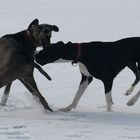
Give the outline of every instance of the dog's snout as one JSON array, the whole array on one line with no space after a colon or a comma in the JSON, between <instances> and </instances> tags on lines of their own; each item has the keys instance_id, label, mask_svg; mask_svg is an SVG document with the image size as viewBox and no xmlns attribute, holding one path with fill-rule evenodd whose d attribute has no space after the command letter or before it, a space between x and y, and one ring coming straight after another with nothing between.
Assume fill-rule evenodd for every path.
<instances>
[{"instance_id":1,"label":"dog's snout","mask_svg":"<svg viewBox=\"0 0 140 140\"><path fill-rule=\"evenodd\" d=\"M48 36L49 37L51 37L51 33L52 34L50 30L48 29L44 29L44 34Z\"/></svg>"},{"instance_id":2,"label":"dog's snout","mask_svg":"<svg viewBox=\"0 0 140 140\"><path fill-rule=\"evenodd\" d=\"M44 29L44 33L47 34L51 31L48 29Z\"/></svg>"}]
</instances>

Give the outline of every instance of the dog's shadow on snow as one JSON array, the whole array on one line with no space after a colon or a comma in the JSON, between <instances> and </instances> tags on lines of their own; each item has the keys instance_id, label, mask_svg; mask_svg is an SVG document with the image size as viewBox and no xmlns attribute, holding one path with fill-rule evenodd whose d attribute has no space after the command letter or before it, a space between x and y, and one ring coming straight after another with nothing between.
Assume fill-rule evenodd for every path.
<instances>
[{"instance_id":1,"label":"dog's shadow on snow","mask_svg":"<svg viewBox=\"0 0 140 140\"><path fill-rule=\"evenodd\" d=\"M49 116L50 120L52 116L53 119L60 121L72 122L91 123L101 124L116 125L123 125L121 126L128 125L132 126L136 125L139 126L140 124L140 114L132 113L116 112L86 112L76 111L73 111L69 112L59 112L53 113L49 114L50 118ZM53 114L53 118L52 115Z\"/></svg>"}]
</instances>

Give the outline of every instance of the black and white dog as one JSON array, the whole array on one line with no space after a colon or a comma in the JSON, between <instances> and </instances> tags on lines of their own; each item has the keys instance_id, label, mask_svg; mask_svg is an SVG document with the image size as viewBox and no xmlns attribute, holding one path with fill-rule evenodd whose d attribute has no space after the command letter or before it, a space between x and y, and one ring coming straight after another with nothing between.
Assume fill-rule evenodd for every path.
<instances>
[{"instance_id":1,"label":"black and white dog","mask_svg":"<svg viewBox=\"0 0 140 140\"><path fill-rule=\"evenodd\" d=\"M74 61L71 63L78 63L82 77L80 85L75 97L73 101L70 105L65 108L62 109L62 111L69 111L77 106L79 100L83 94L88 85L90 84L93 78L94 77L101 80L103 82L105 90L105 94L107 106L107 111L111 111L111 106L113 102L111 97L113 81L114 79L121 70L127 66L133 70L133 65L136 69L135 65L137 61L138 63L140 59L140 37L134 37L132 38L127 38L113 42L102 42L78 43L73 43L69 42L65 44L63 42L59 42L55 44L52 44L45 50L40 51L36 56L36 60L39 64L44 65L55 61L61 58L65 60L69 60ZM128 105L133 105L136 101L140 95L140 90L128 103Z\"/></svg>"}]
</instances>

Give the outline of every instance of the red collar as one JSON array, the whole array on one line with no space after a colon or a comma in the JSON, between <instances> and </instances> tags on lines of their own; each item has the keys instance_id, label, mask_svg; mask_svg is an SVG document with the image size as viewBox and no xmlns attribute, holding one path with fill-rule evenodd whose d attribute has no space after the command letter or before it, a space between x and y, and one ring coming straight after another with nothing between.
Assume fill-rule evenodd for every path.
<instances>
[{"instance_id":1,"label":"red collar","mask_svg":"<svg viewBox=\"0 0 140 140\"><path fill-rule=\"evenodd\" d=\"M81 55L81 44L79 42L76 47L77 47L77 52L76 59L72 61L72 65L78 63L79 60Z\"/></svg>"}]
</instances>

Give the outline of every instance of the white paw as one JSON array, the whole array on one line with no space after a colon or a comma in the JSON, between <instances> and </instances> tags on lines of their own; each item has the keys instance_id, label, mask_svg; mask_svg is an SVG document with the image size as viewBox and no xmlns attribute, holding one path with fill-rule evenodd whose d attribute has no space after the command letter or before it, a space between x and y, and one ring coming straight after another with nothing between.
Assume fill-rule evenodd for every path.
<instances>
[{"instance_id":1,"label":"white paw","mask_svg":"<svg viewBox=\"0 0 140 140\"><path fill-rule=\"evenodd\" d=\"M109 108L111 107L107 108L107 112L111 112L111 108Z\"/></svg>"}]
</instances>

